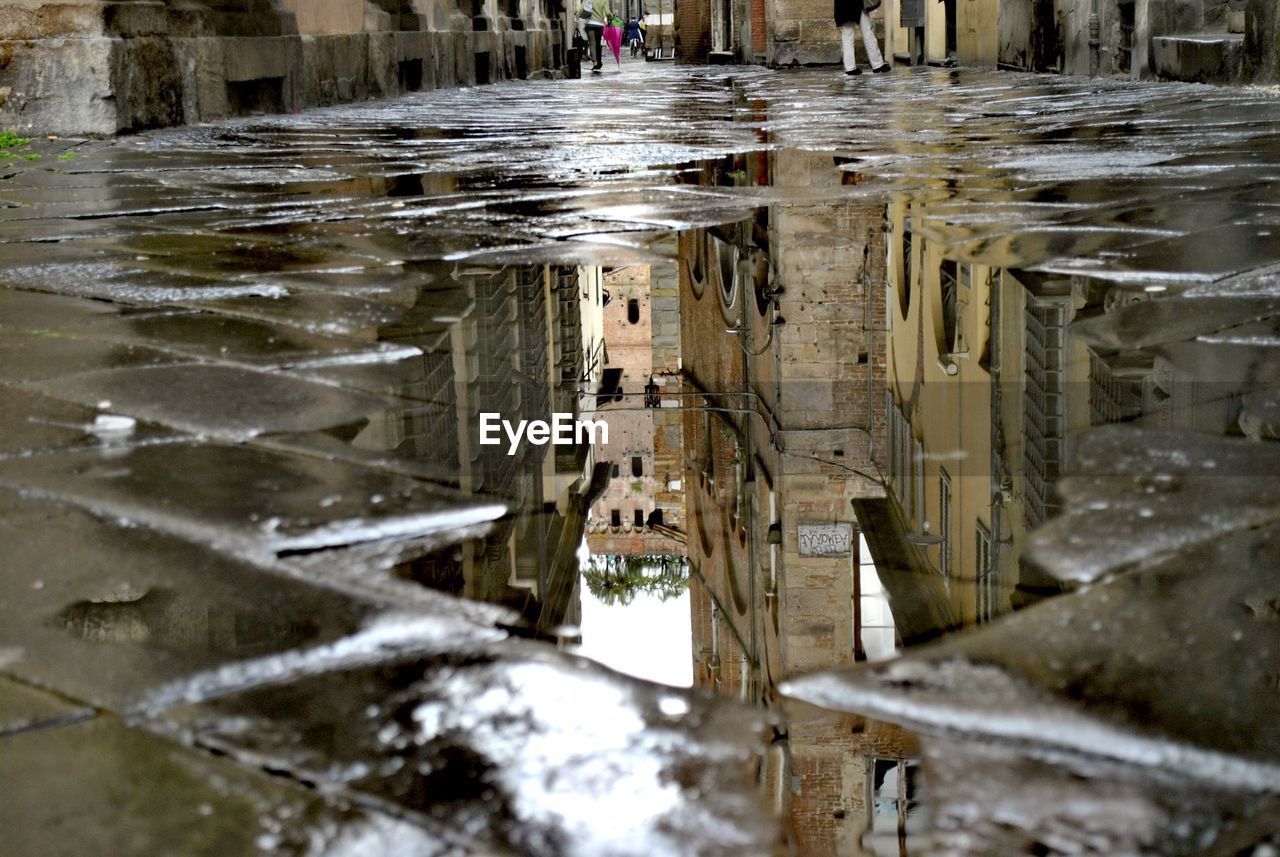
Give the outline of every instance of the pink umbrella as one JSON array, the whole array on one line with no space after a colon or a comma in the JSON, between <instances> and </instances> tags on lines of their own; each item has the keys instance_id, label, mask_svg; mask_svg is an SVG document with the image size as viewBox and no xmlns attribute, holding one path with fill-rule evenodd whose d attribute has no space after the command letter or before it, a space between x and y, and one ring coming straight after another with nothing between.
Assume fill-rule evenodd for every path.
<instances>
[{"instance_id":1,"label":"pink umbrella","mask_svg":"<svg viewBox=\"0 0 1280 857\"><path fill-rule=\"evenodd\" d=\"M620 68L620 51L622 39L622 31L619 19L613 19L604 29L603 34L603 38L610 48L615 56L615 60Z\"/></svg>"}]
</instances>

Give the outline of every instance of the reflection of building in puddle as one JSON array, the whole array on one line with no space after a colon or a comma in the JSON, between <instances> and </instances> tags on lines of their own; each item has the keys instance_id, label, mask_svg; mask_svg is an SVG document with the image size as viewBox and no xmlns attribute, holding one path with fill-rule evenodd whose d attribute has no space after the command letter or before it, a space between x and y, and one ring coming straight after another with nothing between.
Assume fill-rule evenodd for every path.
<instances>
[{"instance_id":1,"label":"reflection of building in puddle","mask_svg":"<svg viewBox=\"0 0 1280 857\"><path fill-rule=\"evenodd\" d=\"M249 654L271 652L304 644L319 635L319 627L314 621L269 610L255 610L212 602L206 597L186 597L166 588L153 588L139 595L108 601L81 601L71 605L60 613L57 620L67 631L82 639L97 642L120 643L145 643L165 649Z\"/></svg>"},{"instance_id":2,"label":"reflection of building in puddle","mask_svg":"<svg viewBox=\"0 0 1280 857\"><path fill-rule=\"evenodd\" d=\"M622 556L681 557L685 554L684 502L682 493L681 426L679 411L661 408L662 399L678 389L679 332L677 287L674 264L636 265L612 270L604 276L609 299L603 311L604 338L607 345L595 416L609 424L609 442L596 449L596 459L607 466L612 478L606 491L592 506L586 541L592 555Z\"/></svg>"},{"instance_id":3,"label":"reflection of building in puddle","mask_svg":"<svg viewBox=\"0 0 1280 857\"><path fill-rule=\"evenodd\" d=\"M441 274L431 286L421 290L397 324L380 327L378 338L422 349L394 391L412 404L380 425L371 425L356 442L434 467L466 492L508 500L512 511L485 536L398 564L397 574L455 594L510 605L545 634L576 623L577 549L581 543L590 498L602 489L605 477L589 444L560 445L521 443L511 452L508 444L480 445L480 414L495 413L506 420L550 421L553 413L588 416L595 402L581 392L599 382L604 347L600 319L604 298L600 269L553 266L457 266Z\"/></svg>"},{"instance_id":4,"label":"reflection of building in puddle","mask_svg":"<svg viewBox=\"0 0 1280 857\"><path fill-rule=\"evenodd\" d=\"M800 201L776 204L737 224L682 233L679 246L686 500L696 683L745 700L780 705L776 685L788 676L894 654L897 644L930 638L952 624L942 588L897 562L879 568L870 554L878 541L854 512L860 506L879 525L888 501L881 474L885 435L883 204L860 200L830 158L791 150L734 159L709 167L702 179L710 183L770 183L776 188L804 188ZM884 826L874 808L888 799L881 767L915 758L915 739L896 727L789 705L785 731L780 731L762 777L778 811L788 818L798 853L853 853L863 831ZM826 175L830 184L813 193L814 177Z\"/></svg>"},{"instance_id":5,"label":"reflection of building in puddle","mask_svg":"<svg viewBox=\"0 0 1280 857\"><path fill-rule=\"evenodd\" d=\"M1164 341L1176 337L1131 327L1129 307L1151 300L1162 288L1131 289L1078 277L1055 277L945 259L943 245L919 237L912 224L928 215L926 203L901 200L889 207L888 481L917 565L944 582L952 611L965 624L984 623L1060 589L1022 560L1027 534L1060 511L1055 484L1069 465L1076 435L1093 426L1116 422L1214 433L1236 432L1247 387L1243 375L1228 383L1222 373L1204 372L1187 346Z\"/></svg>"}]
</instances>

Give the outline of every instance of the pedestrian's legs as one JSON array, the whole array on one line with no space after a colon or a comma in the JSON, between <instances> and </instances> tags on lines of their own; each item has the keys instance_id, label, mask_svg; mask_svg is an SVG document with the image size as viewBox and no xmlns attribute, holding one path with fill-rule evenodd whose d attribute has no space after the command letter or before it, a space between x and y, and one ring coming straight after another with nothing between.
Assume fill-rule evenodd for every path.
<instances>
[{"instance_id":1,"label":"pedestrian's legs","mask_svg":"<svg viewBox=\"0 0 1280 857\"><path fill-rule=\"evenodd\" d=\"M857 66L855 50L854 31L856 25L852 22L845 22L841 27L841 35L842 57L844 69L847 72L853 71Z\"/></svg>"},{"instance_id":2,"label":"pedestrian's legs","mask_svg":"<svg viewBox=\"0 0 1280 857\"><path fill-rule=\"evenodd\" d=\"M594 26L587 27L590 46L590 50L593 68L598 68L602 65L601 54L601 41L603 28Z\"/></svg>"},{"instance_id":3,"label":"pedestrian's legs","mask_svg":"<svg viewBox=\"0 0 1280 857\"><path fill-rule=\"evenodd\" d=\"M859 26L862 36L864 45L870 65L873 70L879 68L885 63L875 35L871 20L867 12L863 11ZM851 25L845 25L849 30L850 53L852 53L852 38ZM846 70L850 66L846 60Z\"/></svg>"}]
</instances>

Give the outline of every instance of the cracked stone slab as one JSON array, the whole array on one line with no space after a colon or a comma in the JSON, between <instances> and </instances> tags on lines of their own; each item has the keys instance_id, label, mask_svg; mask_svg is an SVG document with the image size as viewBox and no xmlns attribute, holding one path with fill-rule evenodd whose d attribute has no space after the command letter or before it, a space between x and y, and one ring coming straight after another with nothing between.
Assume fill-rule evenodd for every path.
<instances>
[{"instance_id":1,"label":"cracked stone slab","mask_svg":"<svg viewBox=\"0 0 1280 857\"><path fill-rule=\"evenodd\" d=\"M1028 536L1027 559L1053 577L1065 582L1091 582L1110 574L1160 563L1177 553L1235 532L1280 520L1280 482L1273 478L1277 471L1277 451L1268 443L1175 431L1142 429L1130 426L1108 426L1082 434L1073 453L1074 474L1057 482L1063 512Z\"/></svg>"},{"instance_id":2,"label":"cracked stone slab","mask_svg":"<svg viewBox=\"0 0 1280 857\"><path fill-rule=\"evenodd\" d=\"M1001 747L960 738L935 738L925 742L923 755L927 771L927 799L932 823L927 853L963 857L1024 854L1157 855L1164 857L1260 857L1269 853L1267 845L1280 817L1280 801L1272 796L1239 793L1227 783L1217 784L1136 770L1132 767L1100 760L1076 761L1069 769L1011 747Z\"/></svg>"},{"instance_id":3,"label":"cracked stone slab","mask_svg":"<svg viewBox=\"0 0 1280 857\"><path fill-rule=\"evenodd\" d=\"M31 333L0 330L0 384L19 384L110 367L129 368L161 365L177 362L178 358L159 350L141 345L120 344L86 337L82 331L70 332L45 330L38 333Z\"/></svg>"},{"instance_id":4,"label":"cracked stone slab","mask_svg":"<svg viewBox=\"0 0 1280 857\"><path fill-rule=\"evenodd\" d=\"M778 830L762 806L752 771L763 748L763 714L696 693L636 681L538 643L513 640L481 647L449 640L432 655L329 673L170 710L158 715L161 726L248 763L270 767L351 795L363 795L444 827L483 850L550 855L772 855Z\"/></svg>"},{"instance_id":5,"label":"cracked stone slab","mask_svg":"<svg viewBox=\"0 0 1280 857\"><path fill-rule=\"evenodd\" d=\"M121 308L108 303L86 299L11 288L7 276L0 275L0 284L8 286L0 289L0 329L34 332L45 330L57 330L98 317L116 315L121 312Z\"/></svg>"},{"instance_id":6,"label":"cracked stone slab","mask_svg":"<svg viewBox=\"0 0 1280 857\"><path fill-rule=\"evenodd\" d=\"M106 369L54 378L32 384L32 388L51 396L89 406L99 406L140 419L145 419L191 433L239 442L264 434L301 432L351 427L351 436L373 419L395 419L399 406L395 400L321 384L283 374L230 366L197 363L165 366Z\"/></svg>"},{"instance_id":7,"label":"cracked stone slab","mask_svg":"<svg viewBox=\"0 0 1280 857\"><path fill-rule=\"evenodd\" d=\"M0 461L0 484L81 507L132 525L146 526L262 560L279 555L382 540L419 538L493 521L508 511L503 503L486 501L433 484L351 464L243 446L190 443L171 443L146 446L72 452Z\"/></svg>"},{"instance_id":8,"label":"cracked stone slab","mask_svg":"<svg viewBox=\"0 0 1280 857\"><path fill-rule=\"evenodd\" d=\"M491 626L506 613L494 608L462 602L417 587L377 584L365 587L358 578L329 576L281 565L255 565L148 528L6 493L0 495L0 581L6 594L0 601L0 669L15 677L120 712L145 708L158 700L191 699L322 668L333 663L360 662L420 646L438 646L438 637L489 639L502 636Z\"/></svg>"},{"instance_id":9,"label":"cracked stone slab","mask_svg":"<svg viewBox=\"0 0 1280 857\"><path fill-rule=\"evenodd\" d=\"M180 854L195 857L322 857L354 857L374 854L389 857L442 857L467 853L455 843L420 826L320 796L296 784L126 726L114 718L101 717L92 721L0 739L0 781L13 785L0 803L0 829L5 830L5 850L26 857L77 857L98 853L122 857L153 857L160 854Z\"/></svg>"},{"instance_id":10,"label":"cracked stone slab","mask_svg":"<svg viewBox=\"0 0 1280 857\"><path fill-rule=\"evenodd\" d=\"M252 296L229 295L193 301L188 305L218 313L271 323L291 325L323 335L338 336L367 335L383 326L397 324L403 315L403 308L385 302L347 295L298 292L287 292L283 286L271 284L253 287L274 290L274 300L262 300Z\"/></svg>"},{"instance_id":11,"label":"cracked stone slab","mask_svg":"<svg viewBox=\"0 0 1280 857\"><path fill-rule=\"evenodd\" d=\"M1273 571L1280 565L1280 525L1273 523L1186 547L1166 561L1045 602L984 627L871 668L819 673L786 681L783 692L804 701L900 723L920 732L1019 748L1019 754L1056 759L1068 768L1095 758L1237 791L1280 796L1280 703L1274 690L1280 671L1280 589Z\"/></svg>"},{"instance_id":12,"label":"cracked stone slab","mask_svg":"<svg viewBox=\"0 0 1280 857\"><path fill-rule=\"evenodd\" d=\"M25 264L11 265L5 270L4 284L14 288L43 291L63 296L73 296L147 307L190 301L228 299L236 297L274 297L283 293L279 288L181 273L142 269L131 257L113 258L105 251L92 252L83 248L78 254L70 254L65 250L59 250L55 259L46 258ZM75 255L86 257L77 261Z\"/></svg>"},{"instance_id":13,"label":"cracked stone slab","mask_svg":"<svg viewBox=\"0 0 1280 857\"><path fill-rule=\"evenodd\" d=\"M420 352L413 347L349 338L322 336L291 326L264 323L252 320L199 311L175 311L144 314L96 322L78 334L111 343L120 343L115 347L141 351L156 350L197 360L242 364L250 367L279 368L375 364L410 357ZM108 362L98 366L85 368L109 368L112 364Z\"/></svg>"},{"instance_id":14,"label":"cracked stone slab","mask_svg":"<svg viewBox=\"0 0 1280 857\"><path fill-rule=\"evenodd\" d=\"M84 447L107 447L116 448L125 443L143 443L174 437L174 433L168 429L97 408L83 406L20 389L0 386L0 458Z\"/></svg>"},{"instance_id":15,"label":"cracked stone slab","mask_svg":"<svg viewBox=\"0 0 1280 857\"><path fill-rule=\"evenodd\" d=\"M0 674L0 740L9 735L34 729L63 725L92 717L93 710L82 705L78 705L37 688L15 681ZM7 660L15 656L13 650L0 649L0 671Z\"/></svg>"},{"instance_id":16,"label":"cracked stone slab","mask_svg":"<svg viewBox=\"0 0 1280 857\"><path fill-rule=\"evenodd\" d=\"M296 240L266 240L249 236L209 232L187 233L174 231L135 235L124 239L100 242L112 251L123 252L146 263L146 267L158 273L188 273L214 281L279 271L299 271L360 266L369 262L369 257L355 254L341 254L322 246L310 246Z\"/></svg>"},{"instance_id":17,"label":"cracked stone slab","mask_svg":"<svg viewBox=\"0 0 1280 857\"><path fill-rule=\"evenodd\" d=\"M1182 297L1143 301L1073 324L1071 330L1087 344L1098 348L1124 350L1145 348L1155 345L1191 340L1280 315L1280 298Z\"/></svg>"}]
</instances>

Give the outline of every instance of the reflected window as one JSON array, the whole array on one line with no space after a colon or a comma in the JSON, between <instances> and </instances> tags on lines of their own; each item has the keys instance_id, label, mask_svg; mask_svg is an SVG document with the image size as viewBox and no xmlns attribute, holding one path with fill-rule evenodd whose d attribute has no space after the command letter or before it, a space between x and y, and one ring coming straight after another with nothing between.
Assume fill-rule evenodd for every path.
<instances>
[{"instance_id":1,"label":"reflected window","mask_svg":"<svg viewBox=\"0 0 1280 857\"><path fill-rule=\"evenodd\" d=\"M992 621L1000 613L1000 591L998 571L993 564L991 545L991 533L982 522L978 522L975 535L975 571L978 581L977 622L984 623Z\"/></svg>"},{"instance_id":2,"label":"reflected window","mask_svg":"<svg viewBox=\"0 0 1280 857\"><path fill-rule=\"evenodd\" d=\"M1066 436L1067 360L1066 334L1070 303L1070 298L1039 298L1028 296L1025 312L1023 410L1023 470L1026 495L1024 505L1025 525L1031 529L1058 511L1058 502L1051 489L1058 477L1064 460Z\"/></svg>"},{"instance_id":3,"label":"reflected window","mask_svg":"<svg viewBox=\"0 0 1280 857\"><path fill-rule=\"evenodd\" d=\"M857 573L858 613L856 617L856 639L855 659L873 661L887 659L895 654L897 646L896 631L887 596L883 588L864 535L858 533Z\"/></svg>"},{"instance_id":4,"label":"reflected window","mask_svg":"<svg viewBox=\"0 0 1280 857\"><path fill-rule=\"evenodd\" d=\"M633 477L641 477L643 474L643 459L639 456L633 456L631 459L631 472Z\"/></svg>"},{"instance_id":5,"label":"reflected window","mask_svg":"<svg viewBox=\"0 0 1280 857\"><path fill-rule=\"evenodd\" d=\"M620 368L607 368L603 371L597 395L597 408L612 400L619 399L621 391L620 383L624 371Z\"/></svg>"},{"instance_id":6,"label":"reflected window","mask_svg":"<svg viewBox=\"0 0 1280 857\"><path fill-rule=\"evenodd\" d=\"M939 569L945 579L946 585L950 590L952 574L952 485L951 478L945 469L939 467L939 535L943 538L940 544Z\"/></svg>"},{"instance_id":7,"label":"reflected window","mask_svg":"<svg viewBox=\"0 0 1280 857\"><path fill-rule=\"evenodd\" d=\"M939 281L941 292L942 322L943 343L939 350L944 353L953 353L959 350L957 346L958 312L958 266L955 260L943 260L939 269Z\"/></svg>"},{"instance_id":8,"label":"reflected window","mask_svg":"<svg viewBox=\"0 0 1280 857\"><path fill-rule=\"evenodd\" d=\"M612 477L616 478L620 476L620 465L616 462L612 464Z\"/></svg>"},{"instance_id":9,"label":"reflected window","mask_svg":"<svg viewBox=\"0 0 1280 857\"><path fill-rule=\"evenodd\" d=\"M627 319L630 324L637 324L640 320L640 311L639 302L636 298L628 299L627 306Z\"/></svg>"},{"instance_id":10,"label":"reflected window","mask_svg":"<svg viewBox=\"0 0 1280 857\"><path fill-rule=\"evenodd\" d=\"M868 760L867 834L863 838L863 849L877 857L898 857L922 853L920 839L927 830L927 819L919 799L920 765L916 759L890 759L873 757Z\"/></svg>"},{"instance_id":11,"label":"reflected window","mask_svg":"<svg viewBox=\"0 0 1280 857\"><path fill-rule=\"evenodd\" d=\"M614 509L610 510L611 526L616 527L621 526L621 515L620 510Z\"/></svg>"},{"instance_id":12,"label":"reflected window","mask_svg":"<svg viewBox=\"0 0 1280 857\"><path fill-rule=\"evenodd\" d=\"M662 526L664 522L662 510L658 509L650 513L648 517L648 526Z\"/></svg>"},{"instance_id":13,"label":"reflected window","mask_svg":"<svg viewBox=\"0 0 1280 857\"><path fill-rule=\"evenodd\" d=\"M634 526L638 528L644 527L645 523L645 518L643 510L637 509L634 512Z\"/></svg>"}]
</instances>

